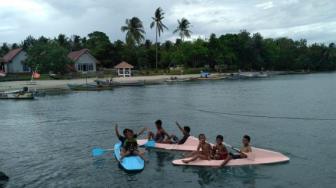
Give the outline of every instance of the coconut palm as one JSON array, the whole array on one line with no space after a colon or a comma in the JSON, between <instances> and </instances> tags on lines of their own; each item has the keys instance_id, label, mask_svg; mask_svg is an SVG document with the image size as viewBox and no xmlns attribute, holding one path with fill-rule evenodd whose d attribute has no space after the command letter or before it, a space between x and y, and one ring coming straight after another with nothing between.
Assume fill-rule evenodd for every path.
<instances>
[{"instance_id":1,"label":"coconut palm","mask_svg":"<svg viewBox=\"0 0 336 188\"><path fill-rule=\"evenodd\" d=\"M187 19L183 18L180 20L178 20L178 25L176 29L175 29L173 33L178 33L181 38L182 41L184 41L184 37L189 38L191 33L192 33L189 29L191 25L189 21Z\"/></svg>"},{"instance_id":2,"label":"coconut palm","mask_svg":"<svg viewBox=\"0 0 336 188\"><path fill-rule=\"evenodd\" d=\"M133 45L135 43L139 45L144 39L144 35L145 33L144 28L142 22L139 18L135 17L134 17L130 19L126 19L126 25L121 27L121 31L124 32L126 32L126 40L127 44Z\"/></svg>"},{"instance_id":3,"label":"coconut palm","mask_svg":"<svg viewBox=\"0 0 336 188\"><path fill-rule=\"evenodd\" d=\"M163 17L164 13L163 11L160 7L158 8L157 8L155 12L154 17L152 17L153 20L151 24L150 23L150 28L153 28L155 25L156 33L156 70L158 66L158 35L160 38L160 36L164 29L168 29L162 22L162 20L165 18Z\"/></svg>"}]
</instances>

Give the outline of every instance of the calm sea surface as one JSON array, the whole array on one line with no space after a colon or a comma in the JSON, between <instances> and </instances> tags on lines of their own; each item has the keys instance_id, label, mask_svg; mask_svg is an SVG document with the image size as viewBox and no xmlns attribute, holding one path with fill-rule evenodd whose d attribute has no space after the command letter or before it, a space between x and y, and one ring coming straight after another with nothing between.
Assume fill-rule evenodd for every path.
<instances>
[{"instance_id":1,"label":"calm sea surface","mask_svg":"<svg viewBox=\"0 0 336 188\"><path fill-rule=\"evenodd\" d=\"M336 73L322 74L278 76L267 79L227 81L207 81L139 87L119 88L112 91L96 92L84 92L42 97L32 101L0 101L0 171L11 177L6 187L154 187L185 187L334 187L336 182ZM112 148L117 139L114 134L114 124L118 123L121 129L128 127L138 131L144 126L153 128L155 119L162 119L167 132L179 134L174 122L178 121L183 125L191 126L193 134L205 133L212 143L217 134L223 134L226 142L239 147L242 135L250 134L254 146L279 151L291 158L291 162L282 164L239 167L228 167L220 169L172 166L171 161L181 157L181 153L151 150L146 153L149 162L140 174L127 174L119 168L111 152L99 158L93 158L90 153L93 147Z\"/></svg>"}]
</instances>

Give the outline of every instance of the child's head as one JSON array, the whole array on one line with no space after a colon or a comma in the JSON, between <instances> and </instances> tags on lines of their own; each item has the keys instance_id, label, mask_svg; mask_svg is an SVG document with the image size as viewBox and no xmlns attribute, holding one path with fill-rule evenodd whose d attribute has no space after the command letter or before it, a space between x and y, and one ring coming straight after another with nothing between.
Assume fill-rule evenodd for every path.
<instances>
[{"instance_id":1,"label":"child's head","mask_svg":"<svg viewBox=\"0 0 336 188\"><path fill-rule=\"evenodd\" d=\"M242 141L244 145L249 145L249 144L251 140L250 136L248 135L244 135L243 137L243 141Z\"/></svg>"},{"instance_id":2,"label":"child's head","mask_svg":"<svg viewBox=\"0 0 336 188\"><path fill-rule=\"evenodd\" d=\"M184 126L184 128L183 128L185 132L190 133L190 127L188 126Z\"/></svg>"},{"instance_id":3,"label":"child's head","mask_svg":"<svg viewBox=\"0 0 336 188\"><path fill-rule=\"evenodd\" d=\"M134 137L134 133L133 130L129 129L128 130L126 134L126 138L130 138L129 139Z\"/></svg>"},{"instance_id":4,"label":"child's head","mask_svg":"<svg viewBox=\"0 0 336 188\"><path fill-rule=\"evenodd\" d=\"M224 139L222 135L217 135L216 139L216 143L219 144L221 144L222 143Z\"/></svg>"},{"instance_id":5,"label":"child's head","mask_svg":"<svg viewBox=\"0 0 336 188\"><path fill-rule=\"evenodd\" d=\"M161 129L162 127L162 121L161 120L157 120L156 122L155 120L155 124L157 128L157 129Z\"/></svg>"},{"instance_id":6,"label":"child's head","mask_svg":"<svg viewBox=\"0 0 336 188\"><path fill-rule=\"evenodd\" d=\"M205 143L206 139L206 138L205 134L199 134L199 140L201 143Z\"/></svg>"},{"instance_id":7,"label":"child's head","mask_svg":"<svg viewBox=\"0 0 336 188\"><path fill-rule=\"evenodd\" d=\"M127 128L123 130L123 134L126 138L128 132L131 130Z\"/></svg>"}]
</instances>

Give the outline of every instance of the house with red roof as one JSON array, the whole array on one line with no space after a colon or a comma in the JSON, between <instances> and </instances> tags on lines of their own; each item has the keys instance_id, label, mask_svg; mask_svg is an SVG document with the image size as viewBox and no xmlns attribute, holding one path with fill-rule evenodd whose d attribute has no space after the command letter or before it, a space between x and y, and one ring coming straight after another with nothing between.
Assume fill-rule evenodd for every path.
<instances>
[{"instance_id":1,"label":"house with red roof","mask_svg":"<svg viewBox=\"0 0 336 188\"><path fill-rule=\"evenodd\" d=\"M9 73L24 73L31 72L31 68L24 63L24 62L27 58L27 53L21 48L17 48L10 51L6 54L0 59L0 72Z\"/></svg>"},{"instance_id":2,"label":"house with red roof","mask_svg":"<svg viewBox=\"0 0 336 188\"><path fill-rule=\"evenodd\" d=\"M97 64L99 64L99 62L96 58L91 55L88 49L82 49L80 50L71 52L68 54L68 58L72 60L74 63L74 69L78 72L95 72L97 69Z\"/></svg>"},{"instance_id":3,"label":"house with red roof","mask_svg":"<svg viewBox=\"0 0 336 188\"><path fill-rule=\"evenodd\" d=\"M116 69L117 73L118 76L123 77L131 77L132 75L132 70L134 67L134 66L124 61L122 61L122 62L118 64L115 66L113 67Z\"/></svg>"}]
</instances>

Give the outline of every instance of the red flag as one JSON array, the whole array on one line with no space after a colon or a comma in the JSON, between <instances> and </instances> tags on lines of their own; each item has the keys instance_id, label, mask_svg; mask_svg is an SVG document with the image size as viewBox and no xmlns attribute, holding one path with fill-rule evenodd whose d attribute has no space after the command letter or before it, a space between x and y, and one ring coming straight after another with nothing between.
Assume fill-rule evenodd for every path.
<instances>
[{"instance_id":1,"label":"red flag","mask_svg":"<svg viewBox=\"0 0 336 188\"><path fill-rule=\"evenodd\" d=\"M36 71L34 71L32 75L34 79L39 79L40 78L40 74Z\"/></svg>"}]
</instances>

